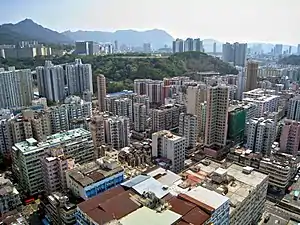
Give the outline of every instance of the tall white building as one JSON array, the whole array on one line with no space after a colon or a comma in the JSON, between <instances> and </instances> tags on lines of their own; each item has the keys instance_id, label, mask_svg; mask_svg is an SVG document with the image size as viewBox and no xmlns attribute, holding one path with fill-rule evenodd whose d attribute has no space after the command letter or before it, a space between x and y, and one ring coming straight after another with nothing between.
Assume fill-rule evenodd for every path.
<instances>
[{"instance_id":1,"label":"tall white building","mask_svg":"<svg viewBox=\"0 0 300 225\"><path fill-rule=\"evenodd\" d=\"M1 70L0 73L0 108L9 108L27 106L31 105L33 97L33 92L32 85L33 81L30 69L16 70L12 68L8 71Z\"/></svg>"},{"instance_id":2,"label":"tall white building","mask_svg":"<svg viewBox=\"0 0 300 225\"><path fill-rule=\"evenodd\" d=\"M181 113L179 117L179 135L185 137L186 139L187 144L186 145L187 148L195 148L196 146L197 139L198 133L198 125L197 116L189 114Z\"/></svg>"},{"instance_id":3,"label":"tall white building","mask_svg":"<svg viewBox=\"0 0 300 225\"><path fill-rule=\"evenodd\" d=\"M171 160L172 164L172 171L176 173L177 173L181 172L184 168L185 153L186 143L186 139L183 137L178 136L173 134L169 131L164 130L152 134L152 156L155 157L163 157L168 159Z\"/></svg>"},{"instance_id":4,"label":"tall white building","mask_svg":"<svg viewBox=\"0 0 300 225\"><path fill-rule=\"evenodd\" d=\"M229 96L229 87L224 85L219 85L213 86L208 87L207 99L206 118L205 141L205 147L224 147L226 144L228 121Z\"/></svg>"},{"instance_id":5,"label":"tall white building","mask_svg":"<svg viewBox=\"0 0 300 225\"><path fill-rule=\"evenodd\" d=\"M66 95L65 90L65 74L63 66L59 65L53 65L51 61L46 61L44 66L40 66L36 68L37 77L38 85L39 95L48 98L46 99L52 101L56 102L63 101Z\"/></svg>"},{"instance_id":6,"label":"tall white building","mask_svg":"<svg viewBox=\"0 0 300 225\"><path fill-rule=\"evenodd\" d=\"M92 69L90 64L82 64L81 59L76 59L74 64L67 64L65 69L66 71L66 82L68 90L68 94L71 95L77 94L78 95L82 95L85 91L89 91L93 93L92 74Z\"/></svg>"},{"instance_id":7,"label":"tall white building","mask_svg":"<svg viewBox=\"0 0 300 225\"><path fill-rule=\"evenodd\" d=\"M280 96L269 94L265 94L265 91L262 89L256 89L246 92L243 93L243 101L257 105L257 111L256 117L261 117L265 116L265 113L268 112L277 112L279 104Z\"/></svg>"},{"instance_id":8,"label":"tall white building","mask_svg":"<svg viewBox=\"0 0 300 225\"><path fill-rule=\"evenodd\" d=\"M247 147L255 152L258 152L263 154L264 155L270 155L272 145L275 139L276 129L276 124L273 120L269 119L259 118L257 119L251 119L248 124Z\"/></svg>"},{"instance_id":9,"label":"tall white building","mask_svg":"<svg viewBox=\"0 0 300 225\"><path fill-rule=\"evenodd\" d=\"M15 144L12 149L12 169L20 185L24 191L28 191L31 195L42 192L45 189L44 184L44 174L41 159L42 159L48 156L49 152L54 151L58 149L62 149L65 156L74 158L75 163L84 163L93 161L94 157L94 148L91 133L83 129L77 129L69 131L58 133L47 137L47 140L43 142L39 142L32 138L26 139L26 141Z\"/></svg>"},{"instance_id":10,"label":"tall white building","mask_svg":"<svg viewBox=\"0 0 300 225\"><path fill-rule=\"evenodd\" d=\"M129 145L130 141L130 132L129 119L128 117L118 116L112 116L110 117L106 117L105 120L104 124L105 136L105 143L109 144L110 145L114 148L118 150Z\"/></svg>"},{"instance_id":11,"label":"tall white building","mask_svg":"<svg viewBox=\"0 0 300 225\"><path fill-rule=\"evenodd\" d=\"M134 103L133 107L134 117L134 130L138 132L144 132L146 129L146 120L147 116L146 111L146 106L144 104L140 103Z\"/></svg>"}]
</instances>

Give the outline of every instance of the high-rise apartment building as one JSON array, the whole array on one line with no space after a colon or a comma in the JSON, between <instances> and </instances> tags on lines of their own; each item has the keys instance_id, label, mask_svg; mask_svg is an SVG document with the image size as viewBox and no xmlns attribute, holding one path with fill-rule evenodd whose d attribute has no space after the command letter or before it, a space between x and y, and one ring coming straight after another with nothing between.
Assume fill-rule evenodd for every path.
<instances>
[{"instance_id":1,"label":"high-rise apartment building","mask_svg":"<svg viewBox=\"0 0 300 225\"><path fill-rule=\"evenodd\" d=\"M207 96L206 118L205 141L205 146L209 148L223 148L226 144L227 133L228 119L229 95L229 87L225 85L218 85L216 86L212 86L208 87Z\"/></svg>"},{"instance_id":2,"label":"high-rise apartment building","mask_svg":"<svg viewBox=\"0 0 300 225\"><path fill-rule=\"evenodd\" d=\"M287 119L296 120L296 121L300 121L300 96L295 96L295 97L290 99L288 105Z\"/></svg>"},{"instance_id":3,"label":"high-rise apartment building","mask_svg":"<svg viewBox=\"0 0 300 225\"><path fill-rule=\"evenodd\" d=\"M60 132L69 130L69 123L68 110L65 104L60 106L55 106L48 109L49 113L50 121L52 129L52 133L58 133Z\"/></svg>"},{"instance_id":4,"label":"high-rise apartment building","mask_svg":"<svg viewBox=\"0 0 300 225\"><path fill-rule=\"evenodd\" d=\"M164 87L163 81L158 80L144 79L138 79L134 80L134 92L138 94L139 95L145 95L149 97L149 103L151 104L158 105L162 104L164 100L163 97L163 85Z\"/></svg>"},{"instance_id":5,"label":"high-rise apartment building","mask_svg":"<svg viewBox=\"0 0 300 225\"><path fill-rule=\"evenodd\" d=\"M105 99L106 111L111 112L113 116L125 116L129 118L131 124L133 121L133 104L131 99L130 98L122 97L106 97Z\"/></svg>"},{"instance_id":6,"label":"high-rise apartment building","mask_svg":"<svg viewBox=\"0 0 300 225\"><path fill-rule=\"evenodd\" d=\"M300 44L298 44L297 49L297 54L300 55Z\"/></svg>"},{"instance_id":7,"label":"high-rise apartment building","mask_svg":"<svg viewBox=\"0 0 300 225\"><path fill-rule=\"evenodd\" d=\"M170 131L163 130L152 134L152 156L155 157L163 157L168 159L171 160L172 164L172 171L176 173L177 173L181 172L184 168L185 153L186 143L186 139L183 137L178 136L171 133Z\"/></svg>"},{"instance_id":8,"label":"high-rise apartment building","mask_svg":"<svg viewBox=\"0 0 300 225\"><path fill-rule=\"evenodd\" d=\"M280 140L280 149L281 151L292 155L297 156L299 147L300 147L300 123L296 121L290 120L285 120L282 130Z\"/></svg>"},{"instance_id":9,"label":"high-rise apartment building","mask_svg":"<svg viewBox=\"0 0 300 225\"><path fill-rule=\"evenodd\" d=\"M37 77L38 85L39 95L48 99L46 100L55 101L53 102L63 101L66 95L65 90L66 85L65 84L65 74L63 66L59 65L53 65L51 61L46 61L44 66L40 66L36 68Z\"/></svg>"},{"instance_id":10,"label":"high-rise apartment building","mask_svg":"<svg viewBox=\"0 0 300 225\"><path fill-rule=\"evenodd\" d=\"M194 51L193 46L193 39L191 38L187 38L184 43L184 51L186 52L190 51Z\"/></svg>"},{"instance_id":11,"label":"high-rise apartment building","mask_svg":"<svg viewBox=\"0 0 300 225\"><path fill-rule=\"evenodd\" d=\"M105 136L104 127L105 123L104 122L104 118L102 114L98 115L94 115L91 119L91 121L89 125L90 126L90 130L92 137L94 145L95 148L99 148L101 145L105 144Z\"/></svg>"},{"instance_id":12,"label":"high-rise apartment building","mask_svg":"<svg viewBox=\"0 0 300 225\"><path fill-rule=\"evenodd\" d=\"M281 44L276 44L274 48L274 54L277 56L282 55L283 51L283 45Z\"/></svg>"},{"instance_id":13,"label":"high-rise apartment building","mask_svg":"<svg viewBox=\"0 0 300 225\"><path fill-rule=\"evenodd\" d=\"M146 129L146 115L147 117L146 110L146 106L144 104L140 103L135 103L133 104L133 108L134 126L134 130L138 132L144 132Z\"/></svg>"},{"instance_id":14,"label":"high-rise apartment building","mask_svg":"<svg viewBox=\"0 0 300 225\"><path fill-rule=\"evenodd\" d=\"M75 161L71 157L67 157L64 153L63 149L54 149L52 150L47 152L45 157L41 159L42 169L43 173L44 187L45 190L48 194L61 191L66 192L67 190L66 171L70 169L73 169L75 165Z\"/></svg>"},{"instance_id":15,"label":"high-rise apartment building","mask_svg":"<svg viewBox=\"0 0 300 225\"><path fill-rule=\"evenodd\" d=\"M26 139L25 141L15 144L12 149L12 168L22 189L32 195L39 193L45 190L44 181L44 176L43 167L41 163L41 159L47 158L49 153L58 149L61 149L66 157L70 157L74 159L76 163L83 163L93 161L94 157L94 148L91 133L83 129L76 129L70 131L58 133L47 137L47 140L43 142L39 142L33 138ZM48 173L52 173L50 169Z\"/></svg>"},{"instance_id":16,"label":"high-rise apartment building","mask_svg":"<svg viewBox=\"0 0 300 225\"><path fill-rule=\"evenodd\" d=\"M65 66L66 82L67 91L68 95L74 95L74 94L82 96L85 91L89 91L93 94L92 72L91 64L82 64L81 59L76 59L74 64L68 64Z\"/></svg>"},{"instance_id":17,"label":"high-rise apartment building","mask_svg":"<svg viewBox=\"0 0 300 225\"><path fill-rule=\"evenodd\" d=\"M257 88L258 68L258 63L253 61L248 61L247 64L246 72L247 76L246 83L245 91L249 91L253 90Z\"/></svg>"},{"instance_id":18,"label":"high-rise apartment building","mask_svg":"<svg viewBox=\"0 0 300 225\"><path fill-rule=\"evenodd\" d=\"M214 42L213 47L213 53L216 54L217 50L217 46L216 42Z\"/></svg>"},{"instance_id":19,"label":"high-rise apartment building","mask_svg":"<svg viewBox=\"0 0 300 225\"><path fill-rule=\"evenodd\" d=\"M98 103L98 107L100 112L104 112L106 110L105 105L106 89L106 80L104 75L99 74L98 76L97 74L97 87Z\"/></svg>"},{"instance_id":20,"label":"high-rise apartment building","mask_svg":"<svg viewBox=\"0 0 300 225\"><path fill-rule=\"evenodd\" d=\"M162 107L158 109L154 109L153 108L151 117L152 121L152 131L154 132L162 130L168 130L179 127L179 117L180 113L185 113L187 108L183 105L177 104L174 105L167 105Z\"/></svg>"},{"instance_id":21,"label":"high-rise apartment building","mask_svg":"<svg viewBox=\"0 0 300 225\"><path fill-rule=\"evenodd\" d=\"M105 122L104 126L105 132L105 143L110 145L114 148L118 150L129 145L130 141L130 131L129 118L127 117L110 116L105 118Z\"/></svg>"},{"instance_id":22,"label":"high-rise apartment building","mask_svg":"<svg viewBox=\"0 0 300 225\"><path fill-rule=\"evenodd\" d=\"M152 47L151 43L144 43L143 46L143 52L146 53L151 53L152 51Z\"/></svg>"},{"instance_id":23,"label":"high-rise apartment building","mask_svg":"<svg viewBox=\"0 0 300 225\"><path fill-rule=\"evenodd\" d=\"M197 116L189 114L181 113L179 117L179 135L186 138L186 147L189 148L195 148L196 146L197 139L198 133L198 123Z\"/></svg>"},{"instance_id":24,"label":"high-rise apartment building","mask_svg":"<svg viewBox=\"0 0 300 225\"><path fill-rule=\"evenodd\" d=\"M268 157L271 153L271 148L273 143L275 139L276 124L273 120L269 119L260 118L256 119L252 119L249 121L248 128L247 143L247 147L255 152L261 153L263 155L267 155Z\"/></svg>"},{"instance_id":25,"label":"high-rise apartment building","mask_svg":"<svg viewBox=\"0 0 300 225\"><path fill-rule=\"evenodd\" d=\"M184 45L185 45L183 40L181 39L175 39L177 40L173 41L173 53L177 53L184 52L185 48L184 50Z\"/></svg>"},{"instance_id":26,"label":"high-rise apartment building","mask_svg":"<svg viewBox=\"0 0 300 225\"><path fill-rule=\"evenodd\" d=\"M231 62L236 66L245 66L246 57L247 49L247 44L245 43L237 43L231 44L227 42L228 43L223 44L222 57L223 61L227 62Z\"/></svg>"},{"instance_id":27,"label":"high-rise apartment building","mask_svg":"<svg viewBox=\"0 0 300 225\"><path fill-rule=\"evenodd\" d=\"M133 98L133 103L139 103L145 105L146 115L149 115L150 111L150 106L149 97L146 95L134 95Z\"/></svg>"},{"instance_id":28,"label":"high-rise apartment building","mask_svg":"<svg viewBox=\"0 0 300 225\"><path fill-rule=\"evenodd\" d=\"M78 41L76 42L75 43L75 54L80 55L95 55L99 54L100 50L99 44L95 43L97 42L89 41Z\"/></svg>"},{"instance_id":29,"label":"high-rise apartment building","mask_svg":"<svg viewBox=\"0 0 300 225\"><path fill-rule=\"evenodd\" d=\"M26 106L30 106L33 98L33 92L32 85L33 81L30 69L16 70L12 68L8 71L0 70L0 108L10 108Z\"/></svg>"},{"instance_id":30,"label":"high-rise apartment building","mask_svg":"<svg viewBox=\"0 0 300 225\"><path fill-rule=\"evenodd\" d=\"M206 113L207 107L207 103L206 101L204 102L199 104L199 107L197 115L198 125L198 136L203 140L205 139L205 135L206 121Z\"/></svg>"},{"instance_id":31,"label":"high-rise apartment building","mask_svg":"<svg viewBox=\"0 0 300 225\"><path fill-rule=\"evenodd\" d=\"M155 105L159 105L163 103L164 99L162 98L163 94L162 96L163 81L157 80L150 80L146 85L146 94L149 98L149 103Z\"/></svg>"}]
</instances>

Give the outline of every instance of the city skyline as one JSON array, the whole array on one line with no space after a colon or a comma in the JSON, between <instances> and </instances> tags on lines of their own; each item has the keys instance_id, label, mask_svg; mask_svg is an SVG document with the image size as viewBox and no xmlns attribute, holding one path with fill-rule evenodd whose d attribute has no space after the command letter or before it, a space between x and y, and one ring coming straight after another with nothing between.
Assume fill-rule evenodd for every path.
<instances>
[{"instance_id":1,"label":"city skyline","mask_svg":"<svg viewBox=\"0 0 300 225\"><path fill-rule=\"evenodd\" d=\"M300 40L300 31L292 28L297 27L297 22L300 18L296 11L300 7L300 2L293 0L275 3L269 0L262 1L254 0L250 2L245 2L239 5L237 0L230 0L225 2L215 1L202 1L190 0L190 8L183 10L180 2L172 2L168 0L161 2L155 0L150 2L141 2L134 0L123 2L119 0L113 0L106 2L101 2L94 0L85 0L85 6L92 5L85 11L82 10L82 5L77 1L72 1L67 0L62 2L55 0L46 3L35 0L26 1L26 5L19 0L13 0L1 4L1 12L0 23L14 23L29 17L41 25L60 32L68 30L91 30L112 31L126 29L142 30L155 29L162 29L168 32L175 38L185 38L190 37L213 38L223 42L232 42L236 41L243 42L264 42L290 44L297 44ZM54 11L56 15L64 15L63 20L61 16L53 17ZM13 10L18 11L15 13L8 13ZM23 7L19 7L21 3Z\"/></svg>"}]
</instances>

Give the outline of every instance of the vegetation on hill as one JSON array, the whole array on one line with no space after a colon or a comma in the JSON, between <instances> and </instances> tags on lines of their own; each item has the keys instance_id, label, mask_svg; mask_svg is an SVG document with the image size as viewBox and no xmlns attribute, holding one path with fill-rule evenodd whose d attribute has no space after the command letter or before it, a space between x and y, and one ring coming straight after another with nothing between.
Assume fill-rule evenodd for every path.
<instances>
[{"instance_id":1,"label":"vegetation on hill","mask_svg":"<svg viewBox=\"0 0 300 225\"><path fill-rule=\"evenodd\" d=\"M224 74L237 74L237 70L228 64L216 58L200 52L187 52L183 53L175 54L169 57L150 57L135 55L118 55L96 56L80 56L83 63L89 63L92 65L93 73L93 77L94 91L97 92L96 77L97 74L103 74L107 77L108 92L114 92L126 89L133 89L133 80L146 78L158 80L161 80L165 77L181 76L188 73L195 72L215 71ZM34 70L36 66L44 65L45 59L50 60L55 64L60 64L73 62L79 56L70 55L66 55L61 57L55 57L49 58L37 57L33 59L0 59L0 67L14 66L18 69L27 68Z\"/></svg>"},{"instance_id":2,"label":"vegetation on hill","mask_svg":"<svg viewBox=\"0 0 300 225\"><path fill-rule=\"evenodd\" d=\"M300 65L300 56L298 55L290 55L292 56L285 57L279 60L278 63L284 65Z\"/></svg>"},{"instance_id":3,"label":"vegetation on hill","mask_svg":"<svg viewBox=\"0 0 300 225\"><path fill-rule=\"evenodd\" d=\"M0 44L16 44L21 41L28 41L33 40L38 41L42 43L46 43L67 44L73 44L73 40L63 34L57 32L43 27L40 25L29 19L25 19L25 20L18 22L20 23L12 24L6 24L0 25Z\"/></svg>"}]
</instances>

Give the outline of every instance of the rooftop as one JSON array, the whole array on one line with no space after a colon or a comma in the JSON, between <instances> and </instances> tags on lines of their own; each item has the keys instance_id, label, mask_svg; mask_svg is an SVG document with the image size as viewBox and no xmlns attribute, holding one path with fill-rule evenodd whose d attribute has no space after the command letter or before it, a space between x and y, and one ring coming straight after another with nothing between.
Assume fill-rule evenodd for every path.
<instances>
[{"instance_id":1,"label":"rooftop","mask_svg":"<svg viewBox=\"0 0 300 225\"><path fill-rule=\"evenodd\" d=\"M16 148L25 154L29 154L35 151L39 151L44 149L46 147L50 147L60 145L58 144L66 143L71 141L75 141L76 138L83 138L91 135L90 132L84 129L80 128L76 129L64 132L53 134L55 135L48 136L46 141L42 142L39 142L33 138L25 139L27 140L19 143L16 143L14 147Z\"/></svg>"},{"instance_id":2,"label":"rooftop","mask_svg":"<svg viewBox=\"0 0 300 225\"><path fill-rule=\"evenodd\" d=\"M67 173L71 178L82 186L85 187L104 179L118 173L123 172L123 168L122 167L117 165L113 167L110 169L106 167L102 164L98 162L89 162L74 168L75 169L68 170Z\"/></svg>"},{"instance_id":3,"label":"rooftop","mask_svg":"<svg viewBox=\"0 0 300 225\"><path fill-rule=\"evenodd\" d=\"M146 207L142 207L121 219L120 221L122 225L137 225L144 224L147 220L147 224L156 225L169 225L174 223L180 219L181 215L174 212L170 210L166 210L160 213L157 213L157 212Z\"/></svg>"},{"instance_id":4,"label":"rooftop","mask_svg":"<svg viewBox=\"0 0 300 225\"><path fill-rule=\"evenodd\" d=\"M220 207L229 200L228 198L219 194L214 191L212 191L200 186L199 186L193 189L184 194L198 201L203 203L208 206L212 207L213 209L217 209Z\"/></svg>"}]
</instances>

